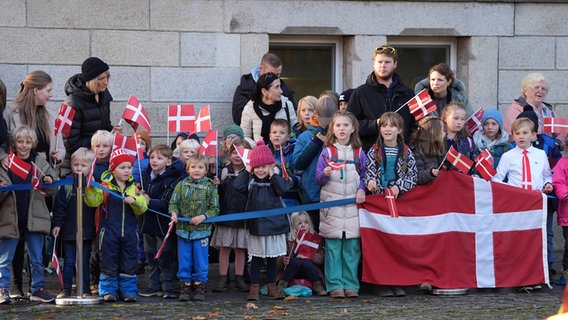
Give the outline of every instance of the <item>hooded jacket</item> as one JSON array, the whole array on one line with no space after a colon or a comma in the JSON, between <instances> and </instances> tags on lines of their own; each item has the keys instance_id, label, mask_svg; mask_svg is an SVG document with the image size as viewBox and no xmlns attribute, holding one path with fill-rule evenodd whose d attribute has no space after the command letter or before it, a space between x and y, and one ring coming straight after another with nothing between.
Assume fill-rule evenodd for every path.
<instances>
[{"instance_id":1,"label":"hooded jacket","mask_svg":"<svg viewBox=\"0 0 568 320\"><path fill-rule=\"evenodd\" d=\"M80 74L76 74L69 79L65 85L65 92L67 96L65 103L74 109L75 113L69 136L67 139L68 151L70 155L80 147L91 148L91 136L99 129L110 131L113 129L110 119L110 103L113 99L110 93L107 89L99 95L99 102L96 101L95 96L86 86L85 82Z\"/></svg>"},{"instance_id":2,"label":"hooded jacket","mask_svg":"<svg viewBox=\"0 0 568 320\"><path fill-rule=\"evenodd\" d=\"M392 85L388 88L377 81L374 72L367 77L366 83L360 86L354 90L350 98L347 110L354 114L359 122L360 128L359 132L362 142L364 150L368 150L376 140L378 133L376 125L376 120L384 113L388 111L395 111L411 99L414 95L413 91L401 82L399 75L395 73L392 78ZM405 142L409 144L411 133L416 129L416 123L407 106L397 112L403 117L404 123L404 132Z\"/></svg>"},{"instance_id":3,"label":"hooded jacket","mask_svg":"<svg viewBox=\"0 0 568 320\"><path fill-rule=\"evenodd\" d=\"M173 191L179 180L179 173L176 167L170 165L160 174L152 180L150 177L152 169L149 165L142 175L144 185L146 189L146 193L150 199L148 206L148 208L161 213L168 214L168 207ZM164 236L167 232L170 221L170 217L160 215L152 211L148 211L140 217L140 231L143 233L155 236Z\"/></svg>"}]
</instances>

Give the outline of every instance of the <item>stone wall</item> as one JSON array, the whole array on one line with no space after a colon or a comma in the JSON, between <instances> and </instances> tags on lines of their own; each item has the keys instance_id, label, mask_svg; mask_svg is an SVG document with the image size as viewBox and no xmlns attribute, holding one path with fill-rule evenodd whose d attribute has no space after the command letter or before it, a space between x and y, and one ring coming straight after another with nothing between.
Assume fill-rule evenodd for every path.
<instances>
[{"instance_id":1,"label":"stone wall","mask_svg":"<svg viewBox=\"0 0 568 320\"><path fill-rule=\"evenodd\" d=\"M458 41L458 77L466 82L470 98L476 107L499 106L502 111L519 95L519 82L527 72L541 71L550 79L551 88L547 100L555 104L560 115L568 117L568 42L568 5L565 0L546 3L519 1L435 1L247 1L225 0L198 1L182 0L81 0L0 0L0 77L8 87L8 98L13 99L21 81L30 70L42 69L51 74L54 80L54 96L49 108L56 109L64 98L63 85L70 76L80 71L80 64L87 56L98 56L111 65L111 80L109 88L114 97L112 120L116 123L130 94L137 96L149 111L154 127L152 135L162 140L165 135L166 105L176 103L194 103L197 109L206 104L211 106L214 126L220 129L231 122L230 109L233 92L242 73L247 73L268 49L270 35L331 35L343 37L343 86L347 87L360 85L372 68L370 60L373 48L392 39L403 37L456 37Z\"/></svg>"}]
</instances>

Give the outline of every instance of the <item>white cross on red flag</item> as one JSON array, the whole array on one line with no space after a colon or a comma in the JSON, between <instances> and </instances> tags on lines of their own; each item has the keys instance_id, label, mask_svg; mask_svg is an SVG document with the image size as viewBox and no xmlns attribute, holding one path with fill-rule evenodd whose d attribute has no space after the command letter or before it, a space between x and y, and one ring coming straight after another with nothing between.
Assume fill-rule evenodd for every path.
<instances>
[{"instance_id":1,"label":"white cross on red flag","mask_svg":"<svg viewBox=\"0 0 568 320\"><path fill-rule=\"evenodd\" d=\"M194 105L169 105L168 114L168 132L194 132L195 118Z\"/></svg>"},{"instance_id":2,"label":"white cross on red flag","mask_svg":"<svg viewBox=\"0 0 568 320\"><path fill-rule=\"evenodd\" d=\"M452 146L451 145L448 151L446 158L448 161L460 171L464 173L468 173L471 168L474 164L472 160L468 158L464 155L460 153Z\"/></svg>"},{"instance_id":3,"label":"white cross on red flag","mask_svg":"<svg viewBox=\"0 0 568 320\"><path fill-rule=\"evenodd\" d=\"M301 255L310 259L314 257L318 249L322 239L322 235L306 232L304 230L300 229L297 234L294 244L293 250L292 252L297 255Z\"/></svg>"},{"instance_id":4,"label":"white cross on red flag","mask_svg":"<svg viewBox=\"0 0 568 320\"><path fill-rule=\"evenodd\" d=\"M544 118L544 132L547 133L568 133L568 119L566 118L557 118L548 117Z\"/></svg>"},{"instance_id":5,"label":"white cross on red flag","mask_svg":"<svg viewBox=\"0 0 568 320\"><path fill-rule=\"evenodd\" d=\"M139 125L145 128L149 132L151 131L151 127L150 123L149 118L144 108L140 102L136 97L131 95L127 103L123 113L122 118L128 122L136 132L137 128L138 130Z\"/></svg>"},{"instance_id":6,"label":"white cross on red flag","mask_svg":"<svg viewBox=\"0 0 568 320\"><path fill-rule=\"evenodd\" d=\"M477 161L475 167L476 169L485 180L490 181L492 177L496 175L496 171L490 163L485 159L482 159Z\"/></svg>"},{"instance_id":7,"label":"white cross on red flag","mask_svg":"<svg viewBox=\"0 0 568 320\"><path fill-rule=\"evenodd\" d=\"M247 166L250 162L249 154L250 150L243 147L237 146L235 144L235 149L242 160L245 166Z\"/></svg>"},{"instance_id":8,"label":"white cross on red flag","mask_svg":"<svg viewBox=\"0 0 568 320\"><path fill-rule=\"evenodd\" d=\"M481 108L475 112L471 117L467 119L466 124L466 126L471 135L472 135L478 130L483 127L481 122L485 109Z\"/></svg>"},{"instance_id":9,"label":"white cross on red flag","mask_svg":"<svg viewBox=\"0 0 568 320\"><path fill-rule=\"evenodd\" d=\"M125 152L131 155L136 156L137 154L137 146L136 142L134 138L130 138L117 133L116 132L112 150L120 149L124 149Z\"/></svg>"},{"instance_id":10,"label":"white cross on red flag","mask_svg":"<svg viewBox=\"0 0 568 320\"><path fill-rule=\"evenodd\" d=\"M195 132L191 132L189 133L202 132L210 130L211 130L211 121L210 114L209 105L206 105L201 108L199 112L195 121L194 128Z\"/></svg>"},{"instance_id":11,"label":"white cross on red flag","mask_svg":"<svg viewBox=\"0 0 568 320\"><path fill-rule=\"evenodd\" d=\"M416 121L417 121L437 109L437 107L431 98L429 92L425 89L424 89L418 93L418 94L408 101L409 109Z\"/></svg>"},{"instance_id":12,"label":"white cross on red flag","mask_svg":"<svg viewBox=\"0 0 568 320\"><path fill-rule=\"evenodd\" d=\"M478 162L483 160L487 161L492 167L494 164L494 160L488 148L486 148L476 157L475 161Z\"/></svg>"},{"instance_id":13,"label":"white cross on red flag","mask_svg":"<svg viewBox=\"0 0 568 320\"><path fill-rule=\"evenodd\" d=\"M31 169L31 164L28 163L18 157L10 150L9 156L8 159L8 166L9 170L10 170L19 177L24 180L26 179Z\"/></svg>"},{"instance_id":14,"label":"white cross on red flag","mask_svg":"<svg viewBox=\"0 0 568 320\"><path fill-rule=\"evenodd\" d=\"M69 136L71 127L75 112L73 108L63 103L62 102L59 112L58 116L55 121L55 135L63 133L64 135Z\"/></svg>"},{"instance_id":15,"label":"white cross on red flag","mask_svg":"<svg viewBox=\"0 0 568 320\"><path fill-rule=\"evenodd\" d=\"M203 141L198 153L203 154L207 156L216 156L217 154L217 131L215 130L209 130Z\"/></svg>"}]
</instances>

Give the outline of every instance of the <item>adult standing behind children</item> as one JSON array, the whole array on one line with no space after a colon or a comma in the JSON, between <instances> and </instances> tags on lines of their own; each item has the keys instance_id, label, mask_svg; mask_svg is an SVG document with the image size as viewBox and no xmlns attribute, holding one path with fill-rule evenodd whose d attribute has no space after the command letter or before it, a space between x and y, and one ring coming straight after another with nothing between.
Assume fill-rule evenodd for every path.
<instances>
[{"instance_id":1,"label":"adult standing behind children","mask_svg":"<svg viewBox=\"0 0 568 320\"><path fill-rule=\"evenodd\" d=\"M452 101L457 101L462 103L466 108L468 118L470 116L475 112L467 97L466 90L464 83L454 77L454 73L448 65L444 63L439 63L429 69L428 77L418 82L415 86L414 92L417 94L424 89L427 89L433 102L437 105L437 110L430 115L441 115L444 107Z\"/></svg>"},{"instance_id":2,"label":"adult standing behind children","mask_svg":"<svg viewBox=\"0 0 568 320\"><path fill-rule=\"evenodd\" d=\"M7 97L7 92L5 84L0 80L0 114L4 114L3 113L6 107ZM8 137L7 126L6 122L3 116L1 117L0 118L0 146L4 144L4 143L8 141Z\"/></svg>"},{"instance_id":3,"label":"adult standing behind children","mask_svg":"<svg viewBox=\"0 0 568 320\"><path fill-rule=\"evenodd\" d=\"M544 118L549 117L555 117L553 106L545 101L549 88L549 83L543 75L539 73L529 73L522 79L520 88L521 96L513 101L507 110L503 123L503 127L509 134L509 141L513 141L514 137L512 130L512 124L518 116L523 110L525 106L531 106L537 115L538 119L538 129L537 133L544 133Z\"/></svg>"},{"instance_id":4,"label":"adult standing behind children","mask_svg":"<svg viewBox=\"0 0 568 320\"><path fill-rule=\"evenodd\" d=\"M122 131L120 126L112 126L110 118L110 103L113 99L107 87L108 87L110 77L109 66L99 58L95 57L89 57L82 63L81 72L71 77L65 84L65 92L67 96L65 103L74 109L75 113L67 141L67 144L70 154L80 147L91 148L91 137L99 129L120 133Z\"/></svg>"},{"instance_id":5,"label":"adult standing behind children","mask_svg":"<svg viewBox=\"0 0 568 320\"><path fill-rule=\"evenodd\" d=\"M235 90L232 108L232 114L235 124L240 125L241 123L241 117L244 107L251 99L251 95L255 90L259 77L269 72L274 73L278 78L281 75L283 66L280 57L273 53L270 52L263 55L259 66L254 67L249 74L241 75L240 83ZM281 88L284 96L286 96L294 105L294 92L281 79Z\"/></svg>"},{"instance_id":6,"label":"adult standing behind children","mask_svg":"<svg viewBox=\"0 0 568 320\"><path fill-rule=\"evenodd\" d=\"M261 140L268 144L270 127L273 120L278 119L285 119L288 121L290 128L295 127L298 121L292 102L282 95L281 80L276 74L270 72L263 75L259 78L254 92L250 100L243 109L241 121L240 125L243 130L245 138L252 145Z\"/></svg>"},{"instance_id":7,"label":"adult standing behind children","mask_svg":"<svg viewBox=\"0 0 568 320\"><path fill-rule=\"evenodd\" d=\"M355 115L359 123L360 131L360 136L363 147L366 151L376 141L378 133L376 125L376 121L385 111L395 111L411 99L414 95L413 91L402 83L400 76L395 72L398 61L398 53L395 48L387 45L383 45L375 49L373 57L373 71L367 78L366 82L354 90L349 99L347 110ZM410 136L416 126L414 119L407 106L397 112L404 118L404 136L407 143L410 141Z\"/></svg>"},{"instance_id":8,"label":"adult standing behind children","mask_svg":"<svg viewBox=\"0 0 568 320\"><path fill-rule=\"evenodd\" d=\"M38 141L35 151L39 153L43 153L52 163L59 163L65 158L65 149L61 135L55 136L54 131L54 120L50 115L46 105L49 100L52 96L52 77L43 71L37 70L31 72L24 78L14 102L14 106L4 110L4 117L7 123L7 129L8 133L21 126L26 125L30 127L35 131ZM6 142L0 150L0 159L2 159L2 165L7 169L9 148Z\"/></svg>"}]
</instances>

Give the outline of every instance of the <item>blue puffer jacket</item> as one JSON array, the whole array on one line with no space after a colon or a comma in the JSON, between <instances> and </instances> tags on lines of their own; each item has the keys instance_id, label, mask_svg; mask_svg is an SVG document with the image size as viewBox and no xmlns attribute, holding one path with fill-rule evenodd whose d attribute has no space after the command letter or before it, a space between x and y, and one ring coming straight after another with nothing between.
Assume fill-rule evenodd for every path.
<instances>
[{"instance_id":1,"label":"blue puffer jacket","mask_svg":"<svg viewBox=\"0 0 568 320\"><path fill-rule=\"evenodd\" d=\"M316 136L318 132L323 135L327 135L327 131L321 127L316 127L310 125L308 129L301 134L297 139L292 159L296 170L303 170L301 181L301 190L302 196L301 198L303 203L312 203L320 201L320 191L321 187L315 180L315 176L318 159L323 149L323 142Z\"/></svg>"},{"instance_id":2,"label":"blue puffer jacket","mask_svg":"<svg viewBox=\"0 0 568 320\"><path fill-rule=\"evenodd\" d=\"M142 179L146 194L150 197L148 208L161 213L168 214L168 205L174 189L179 181L179 172L175 167L169 166L159 175L152 180L150 177L152 171L152 167L148 167L142 176ZM139 218L140 222L140 231L143 233L155 236L165 236L170 221L170 217L163 216L151 211L148 211Z\"/></svg>"}]
</instances>

